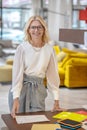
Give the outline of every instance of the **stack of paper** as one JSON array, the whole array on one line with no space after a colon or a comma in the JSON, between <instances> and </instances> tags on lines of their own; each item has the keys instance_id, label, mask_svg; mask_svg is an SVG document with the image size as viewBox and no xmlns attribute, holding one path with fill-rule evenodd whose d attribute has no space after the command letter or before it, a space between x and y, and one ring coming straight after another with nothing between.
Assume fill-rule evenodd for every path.
<instances>
[{"instance_id":1,"label":"stack of paper","mask_svg":"<svg viewBox=\"0 0 87 130\"><path fill-rule=\"evenodd\" d=\"M81 106L85 109L87 109L87 105L85 105Z\"/></svg>"},{"instance_id":2,"label":"stack of paper","mask_svg":"<svg viewBox=\"0 0 87 130\"><path fill-rule=\"evenodd\" d=\"M21 116L16 116L16 120L18 124L29 123L38 122L42 122L49 121L49 119L44 115L25 115Z\"/></svg>"}]
</instances>

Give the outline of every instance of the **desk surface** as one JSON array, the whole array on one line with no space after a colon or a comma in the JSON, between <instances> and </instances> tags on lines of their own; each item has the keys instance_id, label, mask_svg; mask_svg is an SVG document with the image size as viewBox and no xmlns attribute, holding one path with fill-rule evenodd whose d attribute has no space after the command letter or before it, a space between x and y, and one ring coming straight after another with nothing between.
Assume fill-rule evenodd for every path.
<instances>
[{"instance_id":1,"label":"desk surface","mask_svg":"<svg viewBox=\"0 0 87 130\"><path fill-rule=\"evenodd\" d=\"M3 120L9 129L10 130L31 130L32 125L33 123L19 124L17 124L16 120L12 118L10 114L2 114L1 116ZM52 115L58 114L58 112L54 112L46 111L44 112L32 112L24 114L25 115L29 115L27 114L32 115L42 115L43 114L47 116L47 118L51 121L49 122L43 122L43 124L46 123L51 123L49 124L54 123L58 120L56 119L51 118L54 116ZM85 130L83 128L79 128L81 129L77 129L80 130ZM66 130L68 129L64 129L62 130ZM21 115L23 115L22 113ZM42 123L42 122L41 121L41 123Z\"/></svg>"}]
</instances>

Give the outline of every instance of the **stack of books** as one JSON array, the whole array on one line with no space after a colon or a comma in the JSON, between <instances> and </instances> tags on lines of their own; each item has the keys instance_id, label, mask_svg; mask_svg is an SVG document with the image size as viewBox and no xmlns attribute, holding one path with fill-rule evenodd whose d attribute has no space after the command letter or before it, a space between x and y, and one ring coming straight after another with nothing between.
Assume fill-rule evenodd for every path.
<instances>
[{"instance_id":1,"label":"stack of books","mask_svg":"<svg viewBox=\"0 0 87 130\"><path fill-rule=\"evenodd\" d=\"M76 129L81 127L83 125L81 124L83 123L79 122L69 119L65 119L60 121L59 120L59 125L60 123L61 127L66 128L73 130L77 130Z\"/></svg>"},{"instance_id":2,"label":"stack of books","mask_svg":"<svg viewBox=\"0 0 87 130\"><path fill-rule=\"evenodd\" d=\"M87 120L87 111L81 111L73 112L69 112L65 111L66 112L62 111L64 112L61 112L53 116L53 118L59 119L57 121L61 126L61 127L70 129L71 130L75 130L81 127L82 127L82 122L86 120Z\"/></svg>"}]
</instances>

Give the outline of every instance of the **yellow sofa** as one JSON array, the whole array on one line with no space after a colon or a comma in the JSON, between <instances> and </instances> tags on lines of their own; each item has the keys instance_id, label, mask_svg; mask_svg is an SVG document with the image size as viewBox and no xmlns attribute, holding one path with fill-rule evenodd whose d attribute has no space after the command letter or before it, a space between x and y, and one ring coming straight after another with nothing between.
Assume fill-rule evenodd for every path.
<instances>
[{"instance_id":1,"label":"yellow sofa","mask_svg":"<svg viewBox=\"0 0 87 130\"><path fill-rule=\"evenodd\" d=\"M8 58L6 61L6 64L11 65L13 65L13 59Z\"/></svg>"},{"instance_id":2,"label":"yellow sofa","mask_svg":"<svg viewBox=\"0 0 87 130\"><path fill-rule=\"evenodd\" d=\"M65 56L65 57L62 61L58 62L58 66L60 79L60 86L65 86L69 88L73 88L74 86L74 88L81 87L87 87L87 54L82 52L78 52L69 50L66 48L64 48L60 51L62 51L67 54ZM60 54L62 52L59 53Z\"/></svg>"},{"instance_id":3,"label":"yellow sofa","mask_svg":"<svg viewBox=\"0 0 87 130\"><path fill-rule=\"evenodd\" d=\"M87 87L87 54L85 53L80 52L72 51L66 48L59 49L61 48L59 46L55 46L53 47L56 53L57 58L58 62L58 70L60 78L60 86L64 86L70 88L85 87ZM6 65L2 67L0 67L0 82L5 82L12 81L12 69L13 59L10 59L6 60ZM45 79L44 81L45 85L47 84Z\"/></svg>"},{"instance_id":4,"label":"yellow sofa","mask_svg":"<svg viewBox=\"0 0 87 130\"><path fill-rule=\"evenodd\" d=\"M6 64L2 66L0 66L0 82L2 83L7 82L11 82L12 80L12 65L8 65Z\"/></svg>"},{"instance_id":5,"label":"yellow sofa","mask_svg":"<svg viewBox=\"0 0 87 130\"><path fill-rule=\"evenodd\" d=\"M0 66L0 82L3 83L11 82L12 80L12 71L13 59L8 58L6 61L6 63L4 65Z\"/></svg>"}]
</instances>

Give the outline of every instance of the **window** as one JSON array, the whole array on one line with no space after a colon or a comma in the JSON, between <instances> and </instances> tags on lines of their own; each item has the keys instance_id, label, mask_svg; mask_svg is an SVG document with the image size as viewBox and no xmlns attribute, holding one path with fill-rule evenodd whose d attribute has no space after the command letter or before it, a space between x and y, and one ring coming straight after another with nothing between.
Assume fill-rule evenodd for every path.
<instances>
[{"instance_id":1,"label":"window","mask_svg":"<svg viewBox=\"0 0 87 130\"><path fill-rule=\"evenodd\" d=\"M32 13L32 9L31 8L32 4L31 0L2 0L1 3L0 9L2 13L1 14L0 16L2 20L2 25L0 27L0 38L3 39L10 39L14 42L19 41L17 42L21 42L23 39L23 32L24 26L26 22L30 15L31 17Z\"/></svg>"},{"instance_id":2,"label":"window","mask_svg":"<svg viewBox=\"0 0 87 130\"><path fill-rule=\"evenodd\" d=\"M72 28L78 28L83 29L87 29L87 24L85 20L79 20L79 11L81 10L85 10L87 6L87 0L73 0L73 17Z\"/></svg>"}]
</instances>

